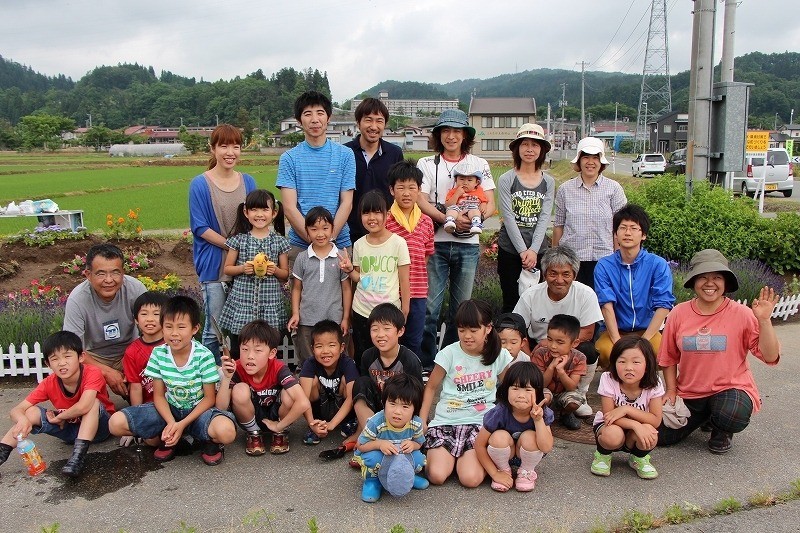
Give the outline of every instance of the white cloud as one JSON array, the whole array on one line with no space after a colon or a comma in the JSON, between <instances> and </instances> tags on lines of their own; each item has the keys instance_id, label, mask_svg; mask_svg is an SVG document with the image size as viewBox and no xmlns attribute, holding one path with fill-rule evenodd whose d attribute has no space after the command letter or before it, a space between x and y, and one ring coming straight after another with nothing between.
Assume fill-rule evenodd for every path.
<instances>
[{"instance_id":1,"label":"white cloud","mask_svg":"<svg viewBox=\"0 0 800 533\"><path fill-rule=\"evenodd\" d=\"M48 75L63 73L76 80L96 66L133 62L204 80L230 79L261 69L268 75L286 66L302 69L310 67L327 72L335 99L342 101L383 80L392 79L440 83L465 78L482 78L535 68L579 69L580 60L594 62L587 69L642 71L648 16L645 12L649 1L613 0L601 3L588 0L504 2L477 0L406 1L386 0L295 0L291 2L180 0L166 2L114 0L106 2L41 0L37 2L2 2L6 27L0 54ZM800 35L786 19L786 3L779 0L743 0L737 14L736 56L754 51L777 52L800 49ZM675 73L689 69L693 4L685 0L667 0L671 72ZM723 3L718 1L717 36L721 40Z\"/></svg>"}]
</instances>

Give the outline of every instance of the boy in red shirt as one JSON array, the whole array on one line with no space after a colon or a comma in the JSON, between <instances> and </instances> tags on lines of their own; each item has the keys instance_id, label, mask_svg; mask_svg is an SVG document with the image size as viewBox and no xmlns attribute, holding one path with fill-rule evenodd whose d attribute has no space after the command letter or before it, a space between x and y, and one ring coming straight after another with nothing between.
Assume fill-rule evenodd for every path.
<instances>
[{"instance_id":1,"label":"boy in red shirt","mask_svg":"<svg viewBox=\"0 0 800 533\"><path fill-rule=\"evenodd\" d=\"M83 364L85 354L80 338L72 332L60 331L46 338L42 346L46 364L50 367L53 373L46 378L21 402L10 411L10 418L14 424L0 441L0 464L5 462L16 445L16 438L25 438L30 434L46 433L74 445L72 454L62 469L62 473L71 477L78 477L83 469L90 442L100 442L109 437L108 421L115 408L109 399L105 380L100 370L96 366ZM36 405L49 400L55 409L51 410Z\"/></svg>"},{"instance_id":2,"label":"boy in red shirt","mask_svg":"<svg viewBox=\"0 0 800 533\"><path fill-rule=\"evenodd\" d=\"M416 163L409 159L394 164L388 171L389 189L394 199L386 223L386 228L404 239L407 243L411 262L409 275L410 279L410 303L408 316L405 325L405 332L399 342L421 358L421 346L424 328L428 289L427 263L430 256L434 254L434 229L432 219L421 211L417 204L422 182L422 172L416 167Z\"/></svg>"},{"instance_id":3,"label":"boy in red shirt","mask_svg":"<svg viewBox=\"0 0 800 533\"><path fill-rule=\"evenodd\" d=\"M222 379L216 399L217 409L227 410L230 406L239 425L247 432L246 453L252 456L263 455L265 451L261 430L273 432L270 453L281 454L289 451L287 428L304 414L311 406L298 381L282 361L276 359L278 347L281 341L281 334L264 320L255 320L243 327L238 336L240 344L240 360L233 361L227 353L222 357Z\"/></svg>"},{"instance_id":4,"label":"boy in red shirt","mask_svg":"<svg viewBox=\"0 0 800 533\"><path fill-rule=\"evenodd\" d=\"M134 303L133 312L136 323L140 333L140 337L133 341L125 351L123 358L123 367L126 380L129 384L130 405L138 405L153 401L153 385L152 378L145 376L144 371L154 347L163 344L163 334L160 319L161 314L168 298L165 294L153 291L148 291L139 296Z\"/></svg>"}]
</instances>

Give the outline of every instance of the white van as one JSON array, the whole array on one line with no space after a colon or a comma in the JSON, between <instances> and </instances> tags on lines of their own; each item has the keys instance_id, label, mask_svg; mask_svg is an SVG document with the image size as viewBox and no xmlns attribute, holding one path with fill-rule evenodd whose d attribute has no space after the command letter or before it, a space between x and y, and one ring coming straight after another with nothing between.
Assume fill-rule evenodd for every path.
<instances>
[{"instance_id":1,"label":"white van","mask_svg":"<svg viewBox=\"0 0 800 533\"><path fill-rule=\"evenodd\" d=\"M764 157L747 155L745 163L745 170L733 173L732 187L734 191L753 197L758 186L759 179L766 174L765 183L765 192L782 192L785 197L791 197L793 190L793 170L788 153L785 148L769 148L766 157L766 168Z\"/></svg>"}]
</instances>

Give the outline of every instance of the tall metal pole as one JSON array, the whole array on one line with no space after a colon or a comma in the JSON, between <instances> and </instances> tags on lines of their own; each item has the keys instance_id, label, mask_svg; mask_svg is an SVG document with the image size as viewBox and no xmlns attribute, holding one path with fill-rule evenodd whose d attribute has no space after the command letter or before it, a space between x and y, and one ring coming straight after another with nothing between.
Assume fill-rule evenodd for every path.
<instances>
[{"instance_id":1,"label":"tall metal pole","mask_svg":"<svg viewBox=\"0 0 800 533\"><path fill-rule=\"evenodd\" d=\"M721 82L730 82L734 81L734 54L736 9L740 0L725 0L724 23L722 47L721 74Z\"/></svg>"},{"instance_id":2,"label":"tall metal pole","mask_svg":"<svg viewBox=\"0 0 800 533\"><path fill-rule=\"evenodd\" d=\"M581 138L586 137L585 112L585 61L581 61Z\"/></svg>"},{"instance_id":3,"label":"tall metal pole","mask_svg":"<svg viewBox=\"0 0 800 533\"><path fill-rule=\"evenodd\" d=\"M689 93L689 125L687 139L688 152L687 157L687 172L686 176L687 195L691 194L693 180L707 180L709 167L711 104L713 77L713 66L716 0L694 0L693 28Z\"/></svg>"},{"instance_id":4,"label":"tall metal pole","mask_svg":"<svg viewBox=\"0 0 800 533\"><path fill-rule=\"evenodd\" d=\"M562 91L562 97L559 103L562 111L561 116L561 159L564 159L566 146L565 131L565 109L567 102L565 96L566 83L561 83Z\"/></svg>"}]
</instances>

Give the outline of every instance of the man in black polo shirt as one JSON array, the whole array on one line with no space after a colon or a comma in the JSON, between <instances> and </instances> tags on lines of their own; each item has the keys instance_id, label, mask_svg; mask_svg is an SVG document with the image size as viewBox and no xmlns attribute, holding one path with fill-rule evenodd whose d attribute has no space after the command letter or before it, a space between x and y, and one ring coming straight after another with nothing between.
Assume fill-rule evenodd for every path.
<instances>
[{"instance_id":1,"label":"man in black polo shirt","mask_svg":"<svg viewBox=\"0 0 800 533\"><path fill-rule=\"evenodd\" d=\"M388 170L395 163L403 160L402 148L381 139L389 116L388 108L377 98L366 98L356 108L355 117L360 133L355 139L345 144L354 151L356 164L356 186L353 199L353 206L348 221L352 241L354 242L368 232L362 226L359 208L360 199L366 192L377 189L383 193L389 206L394 202L389 192Z\"/></svg>"}]
</instances>

